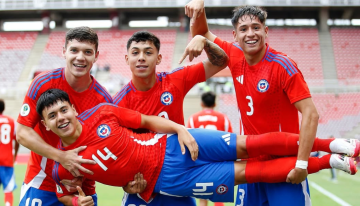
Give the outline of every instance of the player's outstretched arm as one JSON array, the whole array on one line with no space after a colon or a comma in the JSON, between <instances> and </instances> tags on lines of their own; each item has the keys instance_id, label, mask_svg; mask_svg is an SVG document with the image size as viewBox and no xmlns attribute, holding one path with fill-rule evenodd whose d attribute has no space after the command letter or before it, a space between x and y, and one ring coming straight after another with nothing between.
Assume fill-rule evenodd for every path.
<instances>
[{"instance_id":1,"label":"player's outstretched arm","mask_svg":"<svg viewBox=\"0 0 360 206\"><path fill-rule=\"evenodd\" d=\"M80 147L73 150L66 151L62 151L55 148L46 143L33 128L20 124L19 124L16 131L17 135L16 137L18 142L32 151L40 155L45 157L56 161L63 165L65 169L67 169L70 173L76 177L81 175L79 171L80 170L84 172L90 174L94 173L88 170L81 166L81 164L96 164L96 162L92 160L88 160L79 158L78 153L86 148L85 146Z\"/></svg>"},{"instance_id":2,"label":"player's outstretched arm","mask_svg":"<svg viewBox=\"0 0 360 206\"><path fill-rule=\"evenodd\" d=\"M208 59L203 62L204 66L206 79L210 78L211 77L218 72L226 67L228 63L229 59L227 55L219 46L205 38L205 37L198 35L191 40L185 49L185 50L179 63L181 63L188 55L189 57L190 62L196 57L200 56L202 51L204 50L206 52Z\"/></svg>"},{"instance_id":3,"label":"player's outstretched arm","mask_svg":"<svg viewBox=\"0 0 360 206\"><path fill-rule=\"evenodd\" d=\"M77 187L77 192L78 190L79 194L78 196L72 195L66 195L59 198L58 199L60 202L67 206L91 206L95 205L92 197L90 196L86 196L84 192L82 191L81 187Z\"/></svg>"},{"instance_id":4,"label":"player's outstretched arm","mask_svg":"<svg viewBox=\"0 0 360 206\"><path fill-rule=\"evenodd\" d=\"M186 145L191 155L192 159L192 160L196 160L198 156L198 146L195 140L192 136L183 125L181 125L167 119L161 117L155 116L143 115L142 113L141 118L141 124L140 128L144 128L159 133L177 133L179 142L181 148L182 154L185 154L185 146L183 145Z\"/></svg>"},{"instance_id":5,"label":"player's outstretched arm","mask_svg":"<svg viewBox=\"0 0 360 206\"><path fill-rule=\"evenodd\" d=\"M297 163L295 169L291 170L287 178L287 182L298 184L305 180L307 173L307 164L316 135L317 127L318 125L319 115L313 102L311 98L307 98L294 103L294 105L302 114L302 119L299 138L299 148L297 158Z\"/></svg>"},{"instance_id":6,"label":"player's outstretched arm","mask_svg":"<svg viewBox=\"0 0 360 206\"><path fill-rule=\"evenodd\" d=\"M207 22L206 17L204 4L204 0L192 0L192 1L188 3L185 7L185 15L187 15L190 19L191 17L190 24L190 28L192 36L199 35L201 35L213 42L215 41L216 37L214 34L209 31Z\"/></svg>"}]
</instances>

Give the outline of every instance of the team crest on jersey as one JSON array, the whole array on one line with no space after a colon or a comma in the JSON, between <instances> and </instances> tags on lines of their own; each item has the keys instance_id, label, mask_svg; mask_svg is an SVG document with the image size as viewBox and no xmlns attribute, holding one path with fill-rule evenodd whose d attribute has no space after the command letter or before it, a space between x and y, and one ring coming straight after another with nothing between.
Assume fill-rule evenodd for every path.
<instances>
[{"instance_id":1,"label":"team crest on jersey","mask_svg":"<svg viewBox=\"0 0 360 206\"><path fill-rule=\"evenodd\" d=\"M222 184L218 186L216 190L217 194L221 195L227 193L228 191L228 187L224 184Z\"/></svg>"},{"instance_id":2,"label":"team crest on jersey","mask_svg":"<svg viewBox=\"0 0 360 206\"><path fill-rule=\"evenodd\" d=\"M257 88L259 92L263 92L262 93L267 91L269 87L269 84L267 80L263 79L259 81L257 85Z\"/></svg>"},{"instance_id":3,"label":"team crest on jersey","mask_svg":"<svg viewBox=\"0 0 360 206\"><path fill-rule=\"evenodd\" d=\"M173 95L169 92L164 92L161 96L161 97L160 99L162 104L166 105L170 105L173 101Z\"/></svg>"},{"instance_id":4,"label":"team crest on jersey","mask_svg":"<svg viewBox=\"0 0 360 206\"><path fill-rule=\"evenodd\" d=\"M27 104L23 104L22 109L21 107L20 115L23 116L27 116L30 112L30 106Z\"/></svg>"},{"instance_id":5,"label":"team crest on jersey","mask_svg":"<svg viewBox=\"0 0 360 206\"><path fill-rule=\"evenodd\" d=\"M111 130L109 126L105 124L100 125L97 129L97 133L100 138L105 138L109 136L111 132Z\"/></svg>"}]
</instances>

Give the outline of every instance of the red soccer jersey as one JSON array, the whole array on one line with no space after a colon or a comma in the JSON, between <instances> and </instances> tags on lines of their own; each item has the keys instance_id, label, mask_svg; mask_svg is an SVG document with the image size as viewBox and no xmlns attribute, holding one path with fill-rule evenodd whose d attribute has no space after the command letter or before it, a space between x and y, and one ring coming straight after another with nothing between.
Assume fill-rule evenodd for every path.
<instances>
[{"instance_id":1,"label":"red soccer jersey","mask_svg":"<svg viewBox=\"0 0 360 206\"><path fill-rule=\"evenodd\" d=\"M80 113L101 103L106 102L112 102L112 98L108 93L94 78L89 88L81 93L74 91L65 79L64 68L60 68L39 74L32 82L25 97L17 122L19 123L32 128L49 144L56 147L59 139L54 133L46 131L45 127L40 122L40 117L36 111L36 103L41 94L46 90L55 88L60 89L68 93L71 102L75 107L77 112ZM51 177L53 161L32 152L28 163L24 183L41 190L55 192L55 184Z\"/></svg>"},{"instance_id":2,"label":"red soccer jersey","mask_svg":"<svg viewBox=\"0 0 360 206\"><path fill-rule=\"evenodd\" d=\"M157 80L154 86L149 90L144 92L136 90L131 81L120 91L114 96L114 104L137 111L147 115L157 115L173 121L184 126L183 105L184 98L188 91L197 83L205 81L205 72L203 63L199 63L194 65L178 68L170 72L161 72L156 75Z\"/></svg>"},{"instance_id":3,"label":"red soccer jersey","mask_svg":"<svg viewBox=\"0 0 360 206\"><path fill-rule=\"evenodd\" d=\"M262 60L257 64L253 66L248 66L241 47L236 43L230 43L217 38L214 41L226 52L230 59L228 65L231 71L234 83L240 116L240 134L247 134L251 135L260 134L268 132L281 131L286 132L299 133L299 125L298 112L293 103L303 99L311 97L308 87L296 63L286 55L276 51L266 44L266 52Z\"/></svg>"},{"instance_id":4,"label":"red soccer jersey","mask_svg":"<svg viewBox=\"0 0 360 206\"><path fill-rule=\"evenodd\" d=\"M162 134L146 133L140 134L133 132L130 128L137 129L141 123L141 114L135 111L123 108L113 104L104 103L97 106L85 112L78 116L79 120L83 124L83 129L79 138L71 145L64 147L60 143L59 148L63 150L70 150L86 144L88 148L78 154L86 159L92 159L96 161L97 165L84 164L83 166L95 173L91 175L84 174L85 178L89 178L102 183L114 186L124 186L130 181L132 181L135 174L141 172L147 181L147 186L145 190L140 196L147 202L150 198L161 170L165 154L166 144L166 135ZM73 176L60 165L54 169L55 173L56 181L63 179L68 179Z\"/></svg>"},{"instance_id":5,"label":"red soccer jersey","mask_svg":"<svg viewBox=\"0 0 360 206\"><path fill-rule=\"evenodd\" d=\"M216 130L228 132L233 132L231 124L227 116L226 115L211 109L206 109L192 115L189 119L187 125L188 128L200 128Z\"/></svg>"},{"instance_id":6,"label":"red soccer jersey","mask_svg":"<svg viewBox=\"0 0 360 206\"><path fill-rule=\"evenodd\" d=\"M14 155L13 150L14 150L13 146L13 142L14 142L16 138L15 133L15 127L14 120L10 117L4 115L0 115L0 152L1 150L0 157L0 166L13 167Z\"/></svg>"}]
</instances>

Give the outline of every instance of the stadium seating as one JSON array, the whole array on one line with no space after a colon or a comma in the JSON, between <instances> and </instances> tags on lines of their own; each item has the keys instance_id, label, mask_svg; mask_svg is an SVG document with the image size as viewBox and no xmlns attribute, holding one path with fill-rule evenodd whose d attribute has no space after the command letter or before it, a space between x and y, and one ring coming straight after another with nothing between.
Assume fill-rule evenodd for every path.
<instances>
[{"instance_id":1,"label":"stadium seating","mask_svg":"<svg viewBox=\"0 0 360 206\"><path fill-rule=\"evenodd\" d=\"M339 83L342 83L344 85L352 85L360 83L360 59L358 58L360 51L360 41L359 37L360 29L356 28L332 28L330 31L332 39L335 61L337 69L337 72Z\"/></svg>"},{"instance_id":2,"label":"stadium seating","mask_svg":"<svg viewBox=\"0 0 360 206\"><path fill-rule=\"evenodd\" d=\"M299 68L303 74L305 78L311 86L323 85L323 74L320 51L319 38L317 29L313 28L269 28L269 33L267 41L271 47L286 54L292 58L297 63ZM232 33L232 29L213 29L212 32L222 39L228 41L233 42L234 40ZM201 61L206 58L206 54L204 53L199 57L192 62L197 62ZM189 35L189 42L191 39L191 35Z\"/></svg>"},{"instance_id":3,"label":"stadium seating","mask_svg":"<svg viewBox=\"0 0 360 206\"><path fill-rule=\"evenodd\" d=\"M23 69L25 65L37 36L36 32L5 32L0 34L0 59L1 63L0 68L0 87L5 87L14 86L18 80Z\"/></svg>"}]
</instances>

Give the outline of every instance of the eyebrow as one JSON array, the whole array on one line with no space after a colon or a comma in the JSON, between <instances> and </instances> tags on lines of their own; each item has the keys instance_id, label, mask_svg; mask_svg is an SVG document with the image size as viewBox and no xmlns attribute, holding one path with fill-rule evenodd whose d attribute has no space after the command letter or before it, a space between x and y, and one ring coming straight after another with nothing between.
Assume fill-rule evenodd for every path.
<instances>
[{"instance_id":1,"label":"eyebrow","mask_svg":"<svg viewBox=\"0 0 360 206\"><path fill-rule=\"evenodd\" d=\"M141 48L135 47L130 48L133 49L139 49ZM147 49L153 49L155 48L149 47L144 48Z\"/></svg>"}]
</instances>

